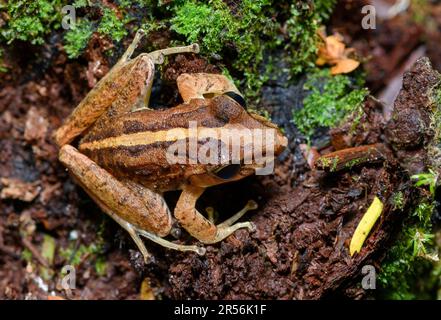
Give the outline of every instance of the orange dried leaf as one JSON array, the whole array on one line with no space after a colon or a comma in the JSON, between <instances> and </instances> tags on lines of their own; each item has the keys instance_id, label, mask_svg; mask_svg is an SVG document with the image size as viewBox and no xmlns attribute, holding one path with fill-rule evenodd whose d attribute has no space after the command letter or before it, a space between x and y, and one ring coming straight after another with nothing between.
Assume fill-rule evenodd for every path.
<instances>
[{"instance_id":1,"label":"orange dried leaf","mask_svg":"<svg viewBox=\"0 0 441 320\"><path fill-rule=\"evenodd\" d=\"M354 59L348 58L348 55L353 53L355 50L352 48L346 48L346 46L343 42L343 38L338 34L336 34L326 37L322 34L319 35L323 40L323 44L319 47L318 52L318 57L316 61L316 65L321 66L327 64L332 66L331 71L332 75L340 74L344 73L348 73L354 70L358 67L360 63Z\"/></svg>"},{"instance_id":2,"label":"orange dried leaf","mask_svg":"<svg viewBox=\"0 0 441 320\"><path fill-rule=\"evenodd\" d=\"M357 61L353 59L346 58L346 59L339 60L336 65L331 68L331 74L334 75L352 72L354 70L358 67L360 63Z\"/></svg>"}]
</instances>

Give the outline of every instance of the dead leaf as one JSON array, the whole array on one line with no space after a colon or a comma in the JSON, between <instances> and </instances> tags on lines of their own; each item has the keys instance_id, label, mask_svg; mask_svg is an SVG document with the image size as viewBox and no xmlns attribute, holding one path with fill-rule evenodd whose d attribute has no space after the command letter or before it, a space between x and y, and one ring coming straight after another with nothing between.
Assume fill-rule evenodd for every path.
<instances>
[{"instance_id":1,"label":"dead leaf","mask_svg":"<svg viewBox=\"0 0 441 320\"><path fill-rule=\"evenodd\" d=\"M40 195L40 201L45 205L48 203L51 198L61 193L62 187L61 183L56 183L54 184L44 184L43 190Z\"/></svg>"},{"instance_id":2,"label":"dead leaf","mask_svg":"<svg viewBox=\"0 0 441 320\"><path fill-rule=\"evenodd\" d=\"M321 31L319 34L323 41L322 45L318 48L318 57L316 61L316 65L321 66L327 64L333 66L331 69L331 74L333 75L345 73L348 73L354 70L359 66L360 62L350 58L348 56L354 52L354 48L346 48L346 46L343 42L343 37L338 34L327 36Z\"/></svg>"},{"instance_id":3,"label":"dead leaf","mask_svg":"<svg viewBox=\"0 0 441 320\"><path fill-rule=\"evenodd\" d=\"M140 294L140 299L143 300L156 300L156 299L150 284L150 280L148 277L144 279L141 285Z\"/></svg>"},{"instance_id":4,"label":"dead leaf","mask_svg":"<svg viewBox=\"0 0 441 320\"><path fill-rule=\"evenodd\" d=\"M346 59L339 60L336 65L331 68L331 74L333 75L345 73L348 73L354 70L358 67L360 63L357 61L353 59L346 58Z\"/></svg>"},{"instance_id":5,"label":"dead leaf","mask_svg":"<svg viewBox=\"0 0 441 320\"><path fill-rule=\"evenodd\" d=\"M21 180L12 178L1 178L0 181L3 186L0 195L0 199L16 199L24 201L29 202L33 201L40 191L39 181L33 183L25 182Z\"/></svg>"},{"instance_id":6,"label":"dead leaf","mask_svg":"<svg viewBox=\"0 0 441 320\"><path fill-rule=\"evenodd\" d=\"M48 123L47 119L40 115L35 107L33 107L28 111L25 126L24 137L26 141L35 141L40 140L45 138L48 128Z\"/></svg>"}]
</instances>

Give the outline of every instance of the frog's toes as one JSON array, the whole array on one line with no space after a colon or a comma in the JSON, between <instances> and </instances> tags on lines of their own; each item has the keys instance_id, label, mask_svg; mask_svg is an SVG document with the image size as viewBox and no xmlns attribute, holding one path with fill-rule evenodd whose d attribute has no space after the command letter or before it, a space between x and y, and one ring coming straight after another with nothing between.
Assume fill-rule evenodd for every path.
<instances>
[{"instance_id":1,"label":"frog's toes","mask_svg":"<svg viewBox=\"0 0 441 320\"><path fill-rule=\"evenodd\" d=\"M196 54L198 54L200 52L200 48L198 43L194 43L190 45L192 46L192 52Z\"/></svg>"},{"instance_id":2,"label":"frog's toes","mask_svg":"<svg viewBox=\"0 0 441 320\"><path fill-rule=\"evenodd\" d=\"M198 246L196 252L199 256L202 256L206 254L206 248L201 246Z\"/></svg>"},{"instance_id":3,"label":"frog's toes","mask_svg":"<svg viewBox=\"0 0 441 320\"><path fill-rule=\"evenodd\" d=\"M248 228L250 232L255 232L257 229L256 225L254 224L256 223L250 222L249 221L249 225Z\"/></svg>"},{"instance_id":4,"label":"frog's toes","mask_svg":"<svg viewBox=\"0 0 441 320\"><path fill-rule=\"evenodd\" d=\"M246 205L246 208L249 210L254 210L258 208L258 204L253 200L249 200Z\"/></svg>"}]
</instances>

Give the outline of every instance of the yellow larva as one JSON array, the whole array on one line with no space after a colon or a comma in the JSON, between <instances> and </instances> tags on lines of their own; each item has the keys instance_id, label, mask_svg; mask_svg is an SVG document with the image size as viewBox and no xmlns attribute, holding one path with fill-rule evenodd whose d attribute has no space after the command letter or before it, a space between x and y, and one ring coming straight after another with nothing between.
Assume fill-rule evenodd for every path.
<instances>
[{"instance_id":1,"label":"yellow larva","mask_svg":"<svg viewBox=\"0 0 441 320\"><path fill-rule=\"evenodd\" d=\"M374 200L362 218L357 227L352 237L349 248L350 254L352 257L355 252L359 252L367 236L377 220L380 216L383 209L383 204L379 198L375 196Z\"/></svg>"}]
</instances>

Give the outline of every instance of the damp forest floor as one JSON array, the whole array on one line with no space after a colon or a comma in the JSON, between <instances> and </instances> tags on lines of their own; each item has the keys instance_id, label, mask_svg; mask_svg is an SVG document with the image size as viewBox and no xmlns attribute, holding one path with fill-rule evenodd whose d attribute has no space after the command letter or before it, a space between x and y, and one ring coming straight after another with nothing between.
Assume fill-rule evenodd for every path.
<instances>
[{"instance_id":1,"label":"damp forest floor","mask_svg":"<svg viewBox=\"0 0 441 320\"><path fill-rule=\"evenodd\" d=\"M341 298L359 299L377 296L361 287L361 268L367 264L380 268L382 260L400 228L403 208L398 209L389 201L398 190L411 206L410 184L397 159L384 163L375 162L333 173L320 172L311 168L305 152L306 141L292 121L293 109L301 109L305 93L302 89L306 75L294 79L276 78L263 84L256 108L267 112L289 137L289 147L279 158L272 176L254 177L208 189L197 204L200 211L211 205L218 214L217 221L222 221L243 207L251 198L258 202L259 208L247 214L247 218L256 224L256 232L239 230L222 242L207 246L206 256L170 251L146 240L146 245L155 258L146 265L128 234L102 212L80 187L75 184L57 158L57 148L52 139L52 134L93 86L116 62L104 53L110 44L105 38L93 35L80 59L69 59L60 46L61 38L54 33L48 43L38 47L19 40L6 49L5 60L11 68L0 77L0 299L302 299ZM356 121L361 125L351 135L351 145L375 144L384 141L386 123L394 107L393 102L401 86L402 73L421 55L428 55L435 70L441 69L439 31L428 32L406 14L378 22L377 30L363 30L359 25L358 7L351 1L340 1L327 25L328 32L338 31L350 47L355 49L362 59L366 85L373 95L383 97L388 103L381 105L374 99L365 99L362 118L349 120L333 130L333 134L347 136L350 124ZM224 68L200 55L186 54L172 57L158 72L152 98L154 106L169 107L180 102L174 82L179 74L186 72L220 73ZM359 221L377 194L385 203L385 214L375 226L359 254L351 258L348 249L348 243ZM76 288L70 291L63 290L60 284L64 265L74 265L76 272ZM322 154L332 151L329 130L323 129L310 143ZM422 67L416 70L424 75L419 83L409 82L408 87L424 96L426 80L433 76L432 71ZM155 41L159 46L168 44L169 32L157 33L148 41ZM171 210L175 207L179 192L170 192L165 195ZM178 240L189 243L196 241L182 231ZM400 100L398 108L407 109L406 100ZM128 46L129 36L122 46Z\"/></svg>"}]
</instances>

